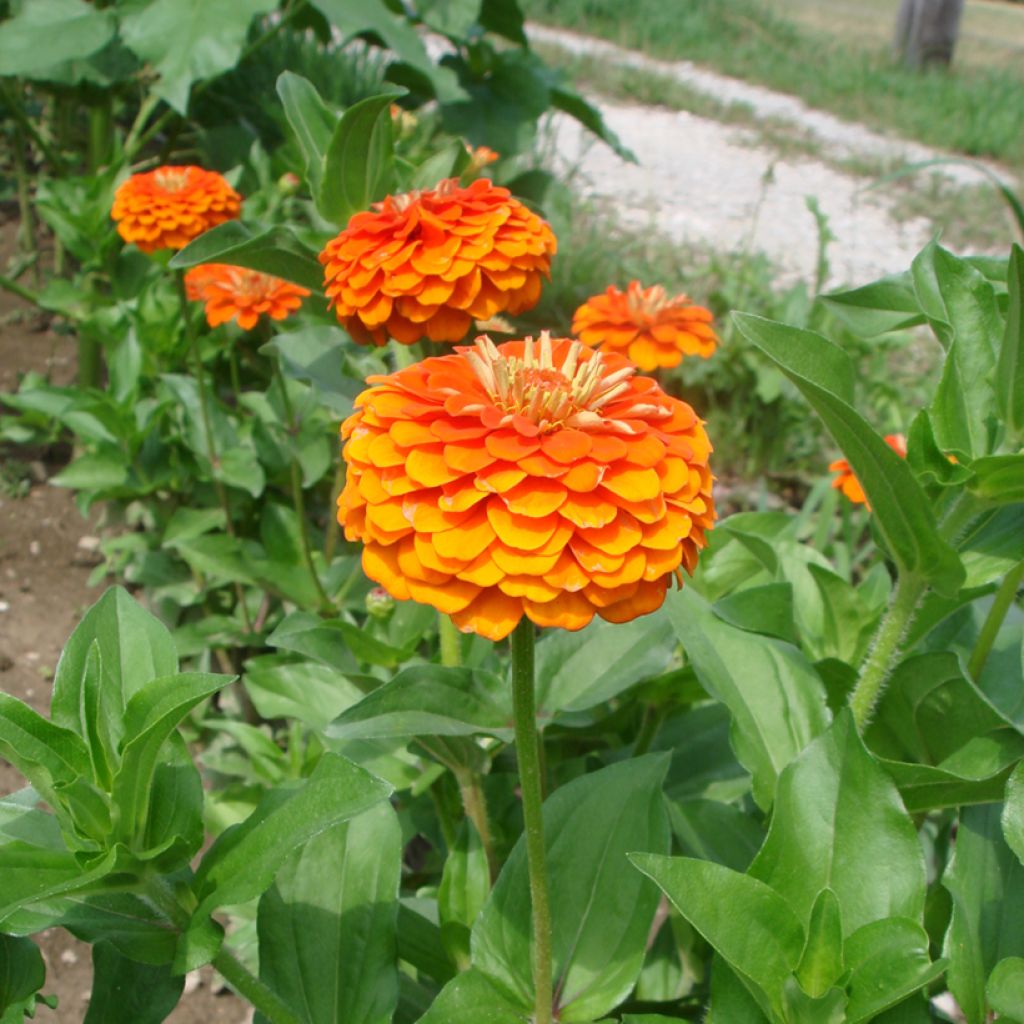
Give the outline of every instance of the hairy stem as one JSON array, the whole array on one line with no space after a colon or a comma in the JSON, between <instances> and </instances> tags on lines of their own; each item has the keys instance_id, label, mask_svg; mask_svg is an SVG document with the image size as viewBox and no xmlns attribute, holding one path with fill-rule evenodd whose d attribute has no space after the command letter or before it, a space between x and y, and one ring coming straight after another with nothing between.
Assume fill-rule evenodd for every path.
<instances>
[{"instance_id":1,"label":"hairy stem","mask_svg":"<svg viewBox=\"0 0 1024 1024\"><path fill-rule=\"evenodd\" d=\"M228 950L222 947L213 962L213 966L236 992L250 1002L260 1014L273 1024L302 1024L301 1018L289 1007L264 982L254 975Z\"/></svg>"},{"instance_id":2,"label":"hairy stem","mask_svg":"<svg viewBox=\"0 0 1024 1024\"><path fill-rule=\"evenodd\" d=\"M552 947L550 902L543 826L539 740L536 723L534 681L534 625L524 616L511 636L513 697L516 751L521 787L532 910L533 938L532 958L535 999L534 1024L552 1024Z\"/></svg>"},{"instance_id":3,"label":"hairy stem","mask_svg":"<svg viewBox=\"0 0 1024 1024\"><path fill-rule=\"evenodd\" d=\"M995 596L994 600L980 632L968 664L968 673L973 680L979 680L990 652L1007 613L1014 602L1018 591L1024 581L1024 561L1022 561L1006 575Z\"/></svg>"},{"instance_id":4,"label":"hairy stem","mask_svg":"<svg viewBox=\"0 0 1024 1024\"><path fill-rule=\"evenodd\" d=\"M901 644L914 618L921 598L928 585L916 577L901 575L898 579L891 603L881 621L863 665L858 681L850 698L850 704L858 730L862 732L870 720L900 651Z\"/></svg>"}]
</instances>

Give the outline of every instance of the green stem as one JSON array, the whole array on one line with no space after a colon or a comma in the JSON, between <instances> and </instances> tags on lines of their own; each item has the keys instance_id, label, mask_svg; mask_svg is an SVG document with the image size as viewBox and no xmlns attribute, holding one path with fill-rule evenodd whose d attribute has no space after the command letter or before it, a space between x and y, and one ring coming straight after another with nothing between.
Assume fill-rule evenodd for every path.
<instances>
[{"instance_id":1,"label":"green stem","mask_svg":"<svg viewBox=\"0 0 1024 1024\"><path fill-rule=\"evenodd\" d=\"M915 616L919 602L927 588L927 584L915 576L899 576L891 603L881 621L851 697L850 704L858 730L862 732L870 720L900 650L901 644Z\"/></svg>"},{"instance_id":2,"label":"green stem","mask_svg":"<svg viewBox=\"0 0 1024 1024\"><path fill-rule=\"evenodd\" d=\"M543 823L539 747L540 741L536 725L534 679L534 624L524 616L511 636L513 698L516 751L521 787L532 910L533 934L532 956L535 997L534 1024L552 1024L552 950L550 905Z\"/></svg>"},{"instance_id":3,"label":"green stem","mask_svg":"<svg viewBox=\"0 0 1024 1024\"><path fill-rule=\"evenodd\" d=\"M457 628L449 616L439 611L438 615L441 664L448 667L458 667L462 665L461 648L461 636Z\"/></svg>"},{"instance_id":4,"label":"green stem","mask_svg":"<svg viewBox=\"0 0 1024 1024\"><path fill-rule=\"evenodd\" d=\"M209 403L204 369L186 295L183 271L178 271L174 273L180 310L188 342L197 384L200 408L208 459L211 465L211 470L215 491L225 518L225 527L229 536L236 537L226 490L220 478L220 462L216 446L209 409ZM253 627L240 583L235 583L235 592L247 632L252 633Z\"/></svg>"},{"instance_id":5,"label":"green stem","mask_svg":"<svg viewBox=\"0 0 1024 1024\"><path fill-rule=\"evenodd\" d=\"M983 625L968 664L968 674L975 682L979 680L992 647L1009 609L1014 602L1018 591L1024 581L1024 561L1020 561L1005 577L996 594L992 605Z\"/></svg>"},{"instance_id":6,"label":"green stem","mask_svg":"<svg viewBox=\"0 0 1024 1024\"><path fill-rule=\"evenodd\" d=\"M304 558L310 577L319 598L321 614L334 615L336 610L324 589L318 574L313 556L305 507L300 465L295 451L290 451L290 469L292 497L299 523L300 535ZM290 437L293 443L298 434L299 426L287 389L285 378L280 366L280 359L276 357L273 361L274 371L281 394Z\"/></svg>"},{"instance_id":7,"label":"green stem","mask_svg":"<svg viewBox=\"0 0 1024 1024\"><path fill-rule=\"evenodd\" d=\"M213 966L236 992L250 1002L260 1014L273 1024L302 1024L301 1018L288 1006L264 982L254 975L226 948L222 947L213 962Z\"/></svg>"},{"instance_id":8,"label":"green stem","mask_svg":"<svg viewBox=\"0 0 1024 1024\"><path fill-rule=\"evenodd\" d=\"M340 534L340 523L338 519L337 502L343 488L345 479L345 464L339 453L337 466L331 490L331 500L325 536L324 553L326 561L329 565L333 559Z\"/></svg>"},{"instance_id":9,"label":"green stem","mask_svg":"<svg viewBox=\"0 0 1024 1024\"><path fill-rule=\"evenodd\" d=\"M41 308L38 295L34 292L18 283L15 280L0 274L0 288L9 292Z\"/></svg>"}]
</instances>

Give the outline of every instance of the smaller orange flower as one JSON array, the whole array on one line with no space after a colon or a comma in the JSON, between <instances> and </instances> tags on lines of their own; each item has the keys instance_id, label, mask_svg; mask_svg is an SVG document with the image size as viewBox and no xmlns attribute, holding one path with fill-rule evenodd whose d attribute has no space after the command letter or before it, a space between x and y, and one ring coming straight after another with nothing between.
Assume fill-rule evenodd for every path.
<instances>
[{"instance_id":1,"label":"smaller orange flower","mask_svg":"<svg viewBox=\"0 0 1024 1024\"><path fill-rule=\"evenodd\" d=\"M683 293L670 298L661 285L645 289L634 279L624 292L610 285L605 292L587 300L574 314L571 332L587 345L625 354L644 372L677 366L685 356L709 357L715 350L718 339L711 325L712 315L708 309L696 305Z\"/></svg>"},{"instance_id":2,"label":"smaller orange flower","mask_svg":"<svg viewBox=\"0 0 1024 1024\"><path fill-rule=\"evenodd\" d=\"M465 147L470 157L470 162L467 168L467 173L477 173L485 167L499 160L501 154L485 146L473 147L467 143Z\"/></svg>"},{"instance_id":3,"label":"smaller orange flower","mask_svg":"<svg viewBox=\"0 0 1024 1024\"><path fill-rule=\"evenodd\" d=\"M195 166L164 166L150 172L133 175L118 187L110 215L117 223L118 232L126 242L134 243L143 251L148 253L162 249L181 249L198 236L213 227L239 216L241 198L220 174Z\"/></svg>"},{"instance_id":4,"label":"smaller orange flower","mask_svg":"<svg viewBox=\"0 0 1024 1024\"><path fill-rule=\"evenodd\" d=\"M274 320L282 320L300 307L302 299L311 293L308 289L274 276L249 269L221 264L203 264L189 270L184 277L188 299L204 302L207 320L211 328L235 319L243 330L251 330L263 314Z\"/></svg>"},{"instance_id":5,"label":"smaller orange flower","mask_svg":"<svg viewBox=\"0 0 1024 1024\"><path fill-rule=\"evenodd\" d=\"M859 481L853 472L848 461L842 458L832 462L829 466L829 471L837 474L832 483L832 487L840 490L854 504L864 504L869 511L870 505ZM902 458L906 458L907 451L905 435L901 434L888 434L884 439L889 446Z\"/></svg>"}]
</instances>

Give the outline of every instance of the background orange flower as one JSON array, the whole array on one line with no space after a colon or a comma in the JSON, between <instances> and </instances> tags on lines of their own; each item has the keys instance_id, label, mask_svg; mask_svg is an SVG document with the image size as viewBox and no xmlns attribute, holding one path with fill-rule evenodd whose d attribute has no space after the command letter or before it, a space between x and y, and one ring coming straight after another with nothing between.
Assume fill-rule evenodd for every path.
<instances>
[{"instance_id":1,"label":"background orange flower","mask_svg":"<svg viewBox=\"0 0 1024 1024\"><path fill-rule=\"evenodd\" d=\"M240 327L246 330L253 329L262 314L274 320L282 320L301 306L302 299L310 294L309 290L280 278L249 269L221 264L203 264L189 270L185 276L186 293L190 300L204 302L207 320L211 327L236 319Z\"/></svg>"},{"instance_id":2,"label":"background orange flower","mask_svg":"<svg viewBox=\"0 0 1024 1024\"><path fill-rule=\"evenodd\" d=\"M832 487L838 489L852 502L858 504L864 504L870 511L870 506L862 487L846 459L840 458L829 464L829 471L837 474L832 483ZM905 458L907 453L905 436L899 433L886 435L884 439L889 445L900 457Z\"/></svg>"},{"instance_id":3,"label":"background orange flower","mask_svg":"<svg viewBox=\"0 0 1024 1024\"><path fill-rule=\"evenodd\" d=\"M662 286L658 285L645 289L634 279L624 292L610 285L605 292L589 299L574 314L571 331L585 344L623 353L646 372L678 365L685 356L709 357L717 346L717 337L711 325L711 311L694 304L685 294L669 297Z\"/></svg>"},{"instance_id":4,"label":"background orange flower","mask_svg":"<svg viewBox=\"0 0 1024 1024\"><path fill-rule=\"evenodd\" d=\"M691 406L662 392L654 380L637 375L624 356L597 353L567 339L551 340L545 333L539 340L513 341L497 347L486 336L448 356L431 358L387 376L372 377L342 429L347 476L337 512L348 539L363 541L363 570L396 598L424 602L451 616L459 628L497 640L509 634L525 613L536 625L580 629L597 614L612 622L626 621L660 607L673 574L692 569L714 519L708 437Z\"/></svg>"},{"instance_id":5,"label":"background orange flower","mask_svg":"<svg viewBox=\"0 0 1024 1024\"><path fill-rule=\"evenodd\" d=\"M133 175L120 185L116 191L111 216L117 223L117 231L126 242L134 243L146 253L162 249L181 249L197 236L219 224L238 217L242 199L220 174L194 166L163 166L151 172Z\"/></svg>"},{"instance_id":6,"label":"background orange flower","mask_svg":"<svg viewBox=\"0 0 1024 1024\"><path fill-rule=\"evenodd\" d=\"M549 225L488 179L479 179L464 188L450 178L433 189L388 197L371 211L356 214L342 232L328 244L319 257L325 268L325 290L339 319L357 341L384 344L389 336L408 345L426 337L434 341L460 341L476 320L485 320L499 313L517 314L535 305L557 244Z\"/></svg>"}]
</instances>

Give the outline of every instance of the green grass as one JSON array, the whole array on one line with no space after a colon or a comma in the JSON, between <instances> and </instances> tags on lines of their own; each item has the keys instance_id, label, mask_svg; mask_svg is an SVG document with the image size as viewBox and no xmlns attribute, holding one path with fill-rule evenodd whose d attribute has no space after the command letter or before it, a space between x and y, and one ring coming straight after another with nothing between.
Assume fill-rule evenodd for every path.
<instances>
[{"instance_id":1,"label":"green grass","mask_svg":"<svg viewBox=\"0 0 1024 1024\"><path fill-rule=\"evenodd\" d=\"M530 18L602 37L659 58L692 60L731 75L799 96L810 105L946 149L1001 160L1019 169L1024 167L1024 77L1019 63L1011 70L995 66L914 73L894 65L886 47L868 37L862 46L852 45L850 32L836 36L797 23L752 0L634 0L627 12L617 0L524 0L523 6Z\"/></svg>"}]
</instances>

